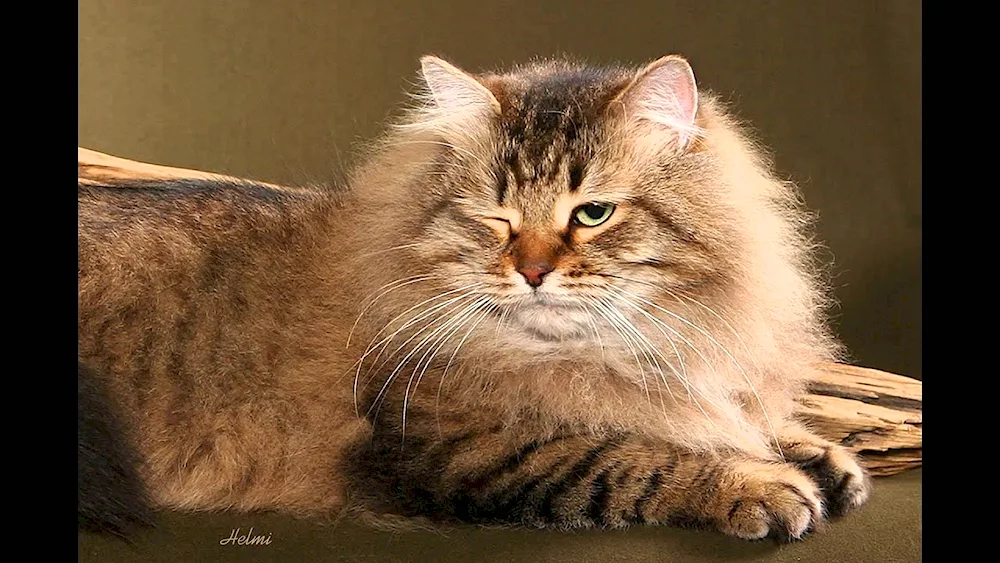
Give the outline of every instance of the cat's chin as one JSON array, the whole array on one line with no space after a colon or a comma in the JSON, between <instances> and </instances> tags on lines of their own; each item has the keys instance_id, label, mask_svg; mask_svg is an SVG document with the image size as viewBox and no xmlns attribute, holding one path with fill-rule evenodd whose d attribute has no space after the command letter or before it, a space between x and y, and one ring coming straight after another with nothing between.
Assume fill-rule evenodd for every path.
<instances>
[{"instance_id":1,"label":"cat's chin","mask_svg":"<svg viewBox=\"0 0 1000 563\"><path fill-rule=\"evenodd\" d=\"M591 340L594 336L591 321L588 315L581 307L566 303L542 302L538 301L525 304L518 308L516 317L518 323L524 331L525 335L535 340L548 343L561 343L582 342Z\"/></svg>"}]
</instances>

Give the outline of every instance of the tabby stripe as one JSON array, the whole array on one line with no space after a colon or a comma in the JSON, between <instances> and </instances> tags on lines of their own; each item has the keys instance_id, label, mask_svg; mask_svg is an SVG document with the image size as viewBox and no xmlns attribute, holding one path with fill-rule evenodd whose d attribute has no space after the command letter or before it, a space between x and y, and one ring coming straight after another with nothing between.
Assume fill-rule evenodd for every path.
<instances>
[{"instance_id":1,"label":"tabby stripe","mask_svg":"<svg viewBox=\"0 0 1000 563\"><path fill-rule=\"evenodd\" d=\"M699 496L702 502L707 506L715 492L714 487L710 486L717 478L720 471L720 464L714 464L710 466L703 466L700 470L697 477L690 486L690 490L696 492Z\"/></svg>"},{"instance_id":2,"label":"tabby stripe","mask_svg":"<svg viewBox=\"0 0 1000 563\"><path fill-rule=\"evenodd\" d=\"M556 436L543 440L533 440L524 445L497 464L475 477L470 484L473 488L479 488L508 474L513 472L522 466L528 456L551 444L566 438L568 436Z\"/></svg>"},{"instance_id":3,"label":"tabby stripe","mask_svg":"<svg viewBox=\"0 0 1000 563\"><path fill-rule=\"evenodd\" d=\"M545 521L554 521L556 517L554 506L555 501L562 495L583 481L596 465L602 462L601 456L609 450L616 448L619 444L618 439L606 440L598 446L592 448L567 472L549 488L539 514Z\"/></svg>"},{"instance_id":4,"label":"tabby stripe","mask_svg":"<svg viewBox=\"0 0 1000 563\"><path fill-rule=\"evenodd\" d=\"M192 397L195 393L195 385L190 373L186 373L185 367L187 366L194 340L197 336L197 324L196 319L199 313L195 300L189 292L183 291L179 298L182 304L182 311L173 328L172 338L167 341L168 359L166 378L170 385L171 398L166 415L166 425L184 425L193 405ZM177 460L183 464L183 456L178 456Z\"/></svg>"},{"instance_id":5,"label":"tabby stripe","mask_svg":"<svg viewBox=\"0 0 1000 563\"><path fill-rule=\"evenodd\" d=\"M579 161L575 161L569 165L569 184L570 192L576 192L581 185L584 177L585 169L585 165Z\"/></svg>"},{"instance_id":6,"label":"tabby stripe","mask_svg":"<svg viewBox=\"0 0 1000 563\"><path fill-rule=\"evenodd\" d=\"M627 481L631 476L635 467L628 467L619 475L616 481L616 486L620 487L624 486Z\"/></svg>"},{"instance_id":7,"label":"tabby stripe","mask_svg":"<svg viewBox=\"0 0 1000 563\"><path fill-rule=\"evenodd\" d=\"M544 172L544 181L551 183L552 184L561 171L561 165L565 157L565 153L560 150L556 150L552 147L550 147L546 155L546 160L551 159L551 163L542 164L547 168ZM550 156L554 151L554 155L550 157ZM536 176L541 176L541 174L536 174Z\"/></svg>"},{"instance_id":8,"label":"tabby stripe","mask_svg":"<svg viewBox=\"0 0 1000 563\"><path fill-rule=\"evenodd\" d=\"M173 340L174 344L171 351L168 375L176 379L183 379L179 375L185 362L185 357L189 347L196 334L195 319L198 313L198 309L191 295L186 292L178 298L182 304L182 310L174 326Z\"/></svg>"},{"instance_id":9,"label":"tabby stripe","mask_svg":"<svg viewBox=\"0 0 1000 563\"><path fill-rule=\"evenodd\" d=\"M449 460L455 455L455 451L465 442L484 434L479 430L471 430L439 442L429 448L426 453L426 466L432 468L437 469L446 467Z\"/></svg>"},{"instance_id":10,"label":"tabby stripe","mask_svg":"<svg viewBox=\"0 0 1000 563\"><path fill-rule=\"evenodd\" d=\"M679 227L673 219L664 213L654 204L644 197L637 197L634 202L639 206L653 216L654 220L666 230L675 234L682 241L699 246L703 246L702 242L695 238L693 234L686 230Z\"/></svg>"},{"instance_id":11,"label":"tabby stripe","mask_svg":"<svg viewBox=\"0 0 1000 563\"><path fill-rule=\"evenodd\" d=\"M515 521L526 521L533 512L538 501L536 492L542 484L548 481L573 458L567 456L559 456L545 472L534 475L527 474L525 479L518 480L496 490L482 498L479 509L494 516Z\"/></svg>"},{"instance_id":12,"label":"tabby stripe","mask_svg":"<svg viewBox=\"0 0 1000 563\"><path fill-rule=\"evenodd\" d=\"M733 504L727 515L727 520L731 525L734 517L736 513L741 507L743 503L742 499L738 498Z\"/></svg>"},{"instance_id":13,"label":"tabby stripe","mask_svg":"<svg viewBox=\"0 0 1000 563\"><path fill-rule=\"evenodd\" d=\"M646 517L644 513L646 504L649 502L659 489L662 481L662 473L661 469L657 468L648 477L646 485L642 494L636 499L633 510L635 522L646 522Z\"/></svg>"},{"instance_id":14,"label":"tabby stripe","mask_svg":"<svg viewBox=\"0 0 1000 563\"><path fill-rule=\"evenodd\" d=\"M210 322L214 322L212 329L212 341L208 363L212 372L210 373L220 374L226 371L222 361L220 361L222 346L224 326L220 315L212 315ZM201 330L207 332L207 326Z\"/></svg>"},{"instance_id":15,"label":"tabby stripe","mask_svg":"<svg viewBox=\"0 0 1000 563\"><path fill-rule=\"evenodd\" d=\"M498 205L503 205L508 188L509 181L506 170L501 169L496 172L497 186L497 201Z\"/></svg>"},{"instance_id":16,"label":"tabby stripe","mask_svg":"<svg viewBox=\"0 0 1000 563\"><path fill-rule=\"evenodd\" d=\"M113 316L110 316L103 321L102 321L95 333L95 342L101 349L107 345L107 332L111 329L115 319Z\"/></svg>"},{"instance_id":17,"label":"tabby stripe","mask_svg":"<svg viewBox=\"0 0 1000 563\"><path fill-rule=\"evenodd\" d=\"M587 510L587 515L595 525L602 526L607 525L607 520L605 516L611 496L612 489L609 478L609 475L618 465L612 465L602 471L593 481L591 487L590 499Z\"/></svg>"},{"instance_id":18,"label":"tabby stripe","mask_svg":"<svg viewBox=\"0 0 1000 563\"><path fill-rule=\"evenodd\" d=\"M516 148L511 148L507 155L506 154L505 162L514 179L516 186L520 187L526 185L526 180L520 162L520 158Z\"/></svg>"}]
</instances>

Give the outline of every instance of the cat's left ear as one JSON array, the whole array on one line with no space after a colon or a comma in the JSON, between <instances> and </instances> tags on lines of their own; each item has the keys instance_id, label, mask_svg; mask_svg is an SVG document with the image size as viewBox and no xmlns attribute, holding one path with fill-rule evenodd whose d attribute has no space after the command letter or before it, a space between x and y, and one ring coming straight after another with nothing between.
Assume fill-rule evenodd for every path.
<instances>
[{"instance_id":1,"label":"cat's left ear","mask_svg":"<svg viewBox=\"0 0 1000 563\"><path fill-rule=\"evenodd\" d=\"M669 55L656 60L639 71L631 83L619 94L618 99L623 105L627 117L631 119L647 120L667 127L678 136L678 141L682 149L688 145L693 137L699 133L699 129L695 124L698 102L698 92L693 70L685 58L677 55Z\"/></svg>"}]
</instances>

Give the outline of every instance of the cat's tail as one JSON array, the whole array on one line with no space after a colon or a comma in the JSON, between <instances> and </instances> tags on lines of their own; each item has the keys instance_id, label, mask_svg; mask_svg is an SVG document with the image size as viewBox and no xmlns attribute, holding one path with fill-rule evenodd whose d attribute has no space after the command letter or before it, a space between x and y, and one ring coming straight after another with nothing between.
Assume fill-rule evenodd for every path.
<instances>
[{"instance_id":1,"label":"cat's tail","mask_svg":"<svg viewBox=\"0 0 1000 563\"><path fill-rule=\"evenodd\" d=\"M78 362L78 526L83 530L112 534L127 539L138 529L153 525L152 510L136 468L137 458L125 432L121 418L116 415L103 382L87 369L83 364Z\"/></svg>"}]
</instances>

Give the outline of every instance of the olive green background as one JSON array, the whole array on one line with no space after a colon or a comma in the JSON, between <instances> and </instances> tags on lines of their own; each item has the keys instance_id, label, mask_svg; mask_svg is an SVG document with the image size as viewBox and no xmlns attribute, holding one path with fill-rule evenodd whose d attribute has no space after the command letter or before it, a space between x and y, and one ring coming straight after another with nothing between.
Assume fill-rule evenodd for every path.
<instances>
[{"instance_id":1,"label":"olive green background","mask_svg":"<svg viewBox=\"0 0 1000 563\"><path fill-rule=\"evenodd\" d=\"M474 72L554 54L568 54L595 62L644 62L670 52L688 56L701 85L723 95L773 151L779 171L802 187L807 204L819 213L818 238L828 247L822 258L832 260L838 308L832 310L833 323L858 364L921 378L921 4L915 0L779 0L595 1L493 0L482 1L301 0L79 0L79 145L127 158L287 183L336 180L351 163L356 145L377 134L417 79L418 56L432 52ZM451 539L438 537L398 538L355 530L359 545L349 549L331 534L310 545L309 534L297 533L280 539L289 560L339 559L364 560L478 560L488 552L556 560L581 558L633 560L663 539L662 551L689 555L676 560L784 560L780 554L798 553L792 561L861 561L870 559L809 550L841 532L859 555L870 540L881 561L914 561L919 551L919 476L879 481L874 508L838 523L826 536L772 555L756 546L741 557L736 547L697 532L638 532L560 537L519 533L462 531ZM228 536L229 521L170 519L167 526L194 537ZM875 540L867 519L900 503L911 513L901 515L902 528L884 520L888 540ZM224 556L188 547L182 536L167 542L193 559ZM537 542L562 547L516 552L507 542ZM244 558L263 557L261 548L244 548ZM81 534L82 547L108 546ZM294 544L307 550L294 555ZM457 540L474 547L454 547Z\"/></svg>"}]
</instances>

